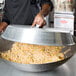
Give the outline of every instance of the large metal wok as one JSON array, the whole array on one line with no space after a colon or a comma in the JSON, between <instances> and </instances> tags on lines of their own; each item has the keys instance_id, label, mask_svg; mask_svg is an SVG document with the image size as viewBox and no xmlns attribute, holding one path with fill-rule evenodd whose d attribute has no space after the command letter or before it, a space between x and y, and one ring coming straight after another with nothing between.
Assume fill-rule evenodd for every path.
<instances>
[{"instance_id":1,"label":"large metal wok","mask_svg":"<svg viewBox=\"0 0 76 76\"><path fill-rule=\"evenodd\" d=\"M66 44L63 45L66 47L61 50L62 53L64 53L65 56L65 59L57 62L52 62L52 63L45 63L45 64L19 64L19 63L16 63L9 61L3 59L4 62L11 65L12 66L18 69L18 70L22 70L22 71L29 71L29 72L42 72L43 71L53 70L56 69L57 67L66 62L69 59L75 54L75 51L76 50L75 47L76 45L74 45L73 41L71 39L70 42L68 42L68 39L70 39L69 35L68 35L68 39L67 38L66 36L67 34L66 35L65 34L60 32L60 33L55 33L55 32L52 33L54 34L54 40L51 43L55 43L53 45L56 44L55 46L57 46L57 44L56 43L58 43L58 46L59 46L59 44L61 44L60 46L62 46L63 43L64 43L65 38L67 39L67 41L65 43L67 43L67 45ZM14 41L6 40L6 39L0 38L0 51L5 51L5 49L7 49L8 47L10 47L9 49L11 48L11 45L14 43ZM65 37L64 39L63 36ZM9 33L10 34L11 32ZM61 39L59 40L59 39ZM62 40L60 41L60 40ZM43 44L41 43L41 44ZM20 28L21 29L21 28ZM17 30L16 31L17 31ZM12 31L13 32L13 31ZM19 32L20 33L20 32ZM12 35L12 34L11 34ZM58 34L58 35L57 35ZM53 35L52 35L53 36ZM58 37L58 38L57 38ZM69 44L70 43L70 44ZM66 45L66 46L65 45Z\"/></svg>"}]
</instances>

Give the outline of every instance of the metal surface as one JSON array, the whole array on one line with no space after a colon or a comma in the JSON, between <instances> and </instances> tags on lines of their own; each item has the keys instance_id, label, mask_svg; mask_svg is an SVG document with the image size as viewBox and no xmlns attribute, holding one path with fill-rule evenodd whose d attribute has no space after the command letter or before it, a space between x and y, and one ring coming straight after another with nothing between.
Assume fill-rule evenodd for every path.
<instances>
[{"instance_id":1,"label":"metal surface","mask_svg":"<svg viewBox=\"0 0 76 76\"><path fill-rule=\"evenodd\" d=\"M75 53L75 49L76 49L75 47L76 45L72 45L74 46L68 46L63 50L62 51L65 55L65 59L61 61L51 63L41 64L21 64L8 61L4 60L3 61L8 64L9 64L19 70L25 71L36 72L40 72L50 70L56 69L57 67L64 63ZM1 47L0 48L2 48L6 47L8 44L2 43L0 42L2 45L0 45ZM0 39L0 41L1 41L1 40ZM7 42L8 42L8 41L7 40ZM2 49L0 49L0 50L1 50ZM67 49L67 50L66 51L66 49Z\"/></svg>"},{"instance_id":2,"label":"metal surface","mask_svg":"<svg viewBox=\"0 0 76 76\"><path fill-rule=\"evenodd\" d=\"M42 72L36 73L26 72L20 71L11 66L10 66L6 64L1 60L0 61L0 76L76 76L76 55L72 57L68 62L63 65L52 71Z\"/></svg>"},{"instance_id":3,"label":"metal surface","mask_svg":"<svg viewBox=\"0 0 76 76\"><path fill-rule=\"evenodd\" d=\"M52 71L62 64L63 64L69 59L64 60L59 62L50 63L44 64L21 64L12 62L5 60L3 60L5 63L10 65L19 70L29 72L39 72L50 71L48 70Z\"/></svg>"},{"instance_id":4,"label":"metal surface","mask_svg":"<svg viewBox=\"0 0 76 76\"><path fill-rule=\"evenodd\" d=\"M25 40L26 41L26 39L28 40L28 42L31 42L33 44L35 42L35 43L38 43L38 42L35 42L36 41L35 38L37 39L39 38L39 39L41 39L41 41L44 41L44 44L47 43L46 45L48 45L48 43L49 43L49 45L52 43L52 45L58 45L59 44L60 45L60 44L64 44L67 43L68 44L68 46L66 46L66 49L62 50L63 53L65 54L65 59L61 61L58 61L58 62L53 62L53 63L46 63L46 64L19 64L19 63L14 63L9 61L3 60L5 63L12 65L13 67L15 67L16 69L18 69L18 70L22 70L22 71L30 71L30 72L42 72L42 71L53 70L57 68L58 66L62 65L64 63L74 54L75 50L74 50L75 48L74 47L75 47L75 45L71 45L71 42L73 44L72 37L70 36L71 35L66 33L67 34L63 33L61 34L61 33L57 33L57 32L51 32L45 29L38 29L38 28L37 29L36 28L30 28L30 29L29 28L25 28L25 26L23 27L22 26L15 26L13 27L13 26L10 26L6 29L6 32L2 36L4 38L4 36L7 36L7 39L8 37L11 37L12 39L14 38L15 39L16 37L19 38L17 40L19 39L20 40L21 39L21 42L23 42ZM0 51L5 51L5 49L3 50L3 48L8 47L9 45L12 45L14 42L11 43L11 41L8 41L9 39L8 40L5 40L3 39L2 40L0 39L0 43L2 44L0 45ZM35 40L34 42L29 40L30 39L32 38L33 40ZM39 42L39 45L42 44L43 42ZM49 38L52 40L50 41L51 43L49 43ZM42 32L42 34L41 33L39 33L39 31ZM34 38L32 36L36 36ZM41 39L42 37L44 40ZM29 33L26 33L26 32L29 32ZM18 32L17 30L19 30ZM47 37L45 37L47 35ZM29 39L27 39L28 37ZM70 42L70 45L69 42ZM17 28L17 27L19 27ZM10 29L8 30L8 29ZM25 31L27 31L25 32ZM51 33L51 35L50 34ZM11 34L9 35L9 34ZM44 35L42 36L42 35ZM65 40L65 39L67 39ZM37 41L39 41L37 40ZM21 31L22 31L22 32ZM32 34L32 35L31 34ZM31 35L31 36L30 36ZM30 36L30 37L29 37ZM39 36L39 37L38 37ZM22 38L21 38L22 37ZM38 38L37 37L38 37ZM25 39L26 38L26 39ZM70 39L71 39L71 40ZM47 41L48 41L48 42ZM11 44L10 43L11 43Z\"/></svg>"},{"instance_id":5,"label":"metal surface","mask_svg":"<svg viewBox=\"0 0 76 76\"><path fill-rule=\"evenodd\" d=\"M5 60L3 60L5 63L10 65L14 67L19 70L31 72L39 72L51 70L51 71L55 69L59 66L63 64L69 59L70 59L70 58L75 52L74 47L72 50L68 48L67 52L65 49L63 52L65 55L65 59L60 61L51 63L39 64L21 64L12 62ZM65 52L66 52L66 53L65 54Z\"/></svg>"},{"instance_id":6,"label":"metal surface","mask_svg":"<svg viewBox=\"0 0 76 76\"><path fill-rule=\"evenodd\" d=\"M11 49L12 45L14 42L6 40L0 37L0 51L6 51L10 49Z\"/></svg>"},{"instance_id":7,"label":"metal surface","mask_svg":"<svg viewBox=\"0 0 76 76\"><path fill-rule=\"evenodd\" d=\"M50 30L43 28L44 29L37 28L33 28L26 26L28 27L21 25L11 25L13 26L9 25L6 29L5 32L0 36L3 38L7 40L18 42L27 43L31 44L46 45L61 46L73 45L74 44L72 36L71 37L70 33L65 33L57 32L53 32L53 29L52 32L50 28Z\"/></svg>"}]
</instances>

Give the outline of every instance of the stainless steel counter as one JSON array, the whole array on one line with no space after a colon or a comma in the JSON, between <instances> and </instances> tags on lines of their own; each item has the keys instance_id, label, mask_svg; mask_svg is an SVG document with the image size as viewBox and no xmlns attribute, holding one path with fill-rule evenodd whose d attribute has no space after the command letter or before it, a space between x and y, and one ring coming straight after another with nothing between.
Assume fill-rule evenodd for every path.
<instances>
[{"instance_id":1,"label":"stainless steel counter","mask_svg":"<svg viewBox=\"0 0 76 76\"><path fill-rule=\"evenodd\" d=\"M0 76L76 76L76 55L74 55L69 61L61 66L55 70L54 71L50 71L39 73L34 73L24 72L17 70L12 67L8 65L1 61L3 60L0 60Z\"/></svg>"}]
</instances>

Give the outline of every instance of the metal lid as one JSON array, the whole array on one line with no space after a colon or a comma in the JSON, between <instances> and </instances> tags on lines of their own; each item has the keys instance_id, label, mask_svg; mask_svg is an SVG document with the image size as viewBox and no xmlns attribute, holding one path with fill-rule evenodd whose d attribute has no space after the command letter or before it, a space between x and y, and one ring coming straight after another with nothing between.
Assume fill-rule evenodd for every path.
<instances>
[{"instance_id":1,"label":"metal lid","mask_svg":"<svg viewBox=\"0 0 76 76\"><path fill-rule=\"evenodd\" d=\"M40 29L42 28L31 28L30 26L16 25L10 25L6 28L5 32L1 35L2 38L12 41L24 43L35 44L39 45L43 45L58 46L62 46L73 45L74 44L73 39L70 33L65 33L53 31L53 29L51 32L51 29L49 30L45 28Z\"/></svg>"}]
</instances>

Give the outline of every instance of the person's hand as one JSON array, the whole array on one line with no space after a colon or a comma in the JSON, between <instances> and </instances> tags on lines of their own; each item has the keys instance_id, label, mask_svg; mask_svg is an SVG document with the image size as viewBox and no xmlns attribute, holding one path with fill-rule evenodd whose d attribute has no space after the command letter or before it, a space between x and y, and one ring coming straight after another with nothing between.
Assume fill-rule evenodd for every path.
<instances>
[{"instance_id":1,"label":"person's hand","mask_svg":"<svg viewBox=\"0 0 76 76\"><path fill-rule=\"evenodd\" d=\"M1 31L5 30L5 28L9 25L5 22L1 22L0 25L0 32L3 32Z\"/></svg>"},{"instance_id":2,"label":"person's hand","mask_svg":"<svg viewBox=\"0 0 76 76\"><path fill-rule=\"evenodd\" d=\"M45 21L43 16L39 13L40 14L37 14L33 22L32 27L36 26L36 24L39 25L40 29L41 28L46 24L46 21Z\"/></svg>"}]
</instances>

